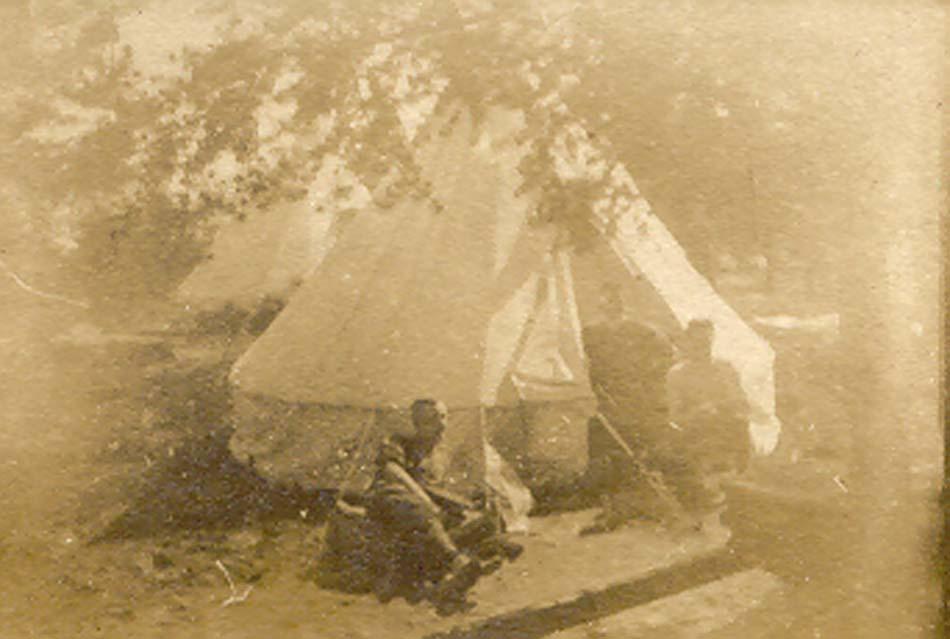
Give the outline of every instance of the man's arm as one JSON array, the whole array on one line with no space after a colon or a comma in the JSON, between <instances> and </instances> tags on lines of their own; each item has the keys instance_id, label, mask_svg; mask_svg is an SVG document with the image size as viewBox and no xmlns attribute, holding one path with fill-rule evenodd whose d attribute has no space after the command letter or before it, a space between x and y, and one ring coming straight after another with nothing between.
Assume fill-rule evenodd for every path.
<instances>
[{"instance_id":1,"label":"man's arm","mask_svg":"<svg viewBox=\"0 0 950 639\"><path fill-rule=\"evenodd\" d=\"M476 506L473 500L444 488L439 486L427 485L424 489L433 501L442 508L448 511L457 510L455 511L475 510Z\"/></svg>"},{"instance_id":2,"label":"man's arm","mask_svg":"<svg viewBox=\"0 0 950 639\"><path fill-rule=\"evenodd\" d=\"M687 428L706 423L711 419L716 419L725 413L730 402L728 396L732 394L727 382L725 386L718 371L706 367L698 368L694 365L682 363L674 367L668 374L666 388L670 420L678 426Z\"/></svg>"},{"instance_id":3,"label":"man's arm","mask_svg":"<svg viewBox=\"0 0 950 639\"><path fill-rule=\"evenodd\" d=\"M434 515L439 515L441 511L428 494L411 476L402 466L392 461L385 463L383 470L388 477L406 486L421 502L425 504Z\"/></svg>"}]
</instances>

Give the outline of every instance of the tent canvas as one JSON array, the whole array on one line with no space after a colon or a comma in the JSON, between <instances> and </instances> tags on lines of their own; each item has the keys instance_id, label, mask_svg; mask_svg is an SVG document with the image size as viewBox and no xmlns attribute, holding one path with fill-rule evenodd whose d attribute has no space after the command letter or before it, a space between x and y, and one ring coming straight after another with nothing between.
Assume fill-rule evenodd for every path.
<instances>
[{"instance_id":1,"label":"tent canvas","mask_svg":"<svg viewBox=\"0 0 950 639\"><path fill-rule=\"evenodd\" d=\"M340 485L366 464L372 440L384 431L407 428L406 408L417 397L437 397L447 403L455 416L443 450L443 464L452 476L474 478L485 473L485 441L519 440L506 432L529 405L530 419L521 419L521 451L509 447L501 452L569 473L581 472L586 461L586 419L593 407L581 336L581 308L593 304L589 284L623 278L631 295L681 326L694 317L709 317L717 326L717 354L737 366L752 404L769 413L772 350L715 294L654 217L661 244L643 246L620 225L617 235L602 247L601 261L574 252L555 228L530 223L531 198L517 195L520 177L516 167L523 151L507 133L519 114L498 109L477 129L466 112L442 120L453 124L420 146L417 159L432 190L432 200L405 200L389 211L367 209L354 216L322 263L269 328L235 365L231 377L236 389L236 431L231 450L267 475L317 486ZM685 277L697 280L679 289L669 286ZM629 256L644 253L643 265Z\"/></svg>"},{"instance_id":2,"label":"tent canvas","mask_svg":"<svg viewBox=\"0 0 950 639\"><path fill-rule=\"evenodd\" d=\"M178 287L176 298L193 309L212 310L229 303L242 307L250 307L269 296L282 296L313 273L332 246L348 211L365 208L371 199L368 192L342 164L338 156L328 153L303 197L281 199L268 209L242 220L231 218L222 221L212 241L209 260L198 266Z\"/></svg>"},{"instance_id":3,"label":"tent canvas","mask_svg":"<svg viewBox=\"0 0 950 639\"><path fill-rule=\"evenodd\" d=\"M500 173L487 149L462 163L469 135L463 128L423 151L433 153L426 166L457 166L456 172L438 171L430 178L446 207L439 211L428 201L407 201L389 211L368 210L354 217L318 271L297 293L287 308L235 366L232 377L238 389L238 413L244 418L232 445L242 459L253 457L258 468L286 477L309 483L315 480L306 473L316 467L337 482L345 473L345 464L326 461L342 449L344 462L367 419L379 409L402 411L418 396L437 396L452 406L455 424L446 442L449 450L477 450L483 406L496 406L502 377L518 380L517 397L531 400L533 395L556 392L560 401L589 400L591 394L583 370L583 358L565 263L550 251L556 236L548 229L525 231L526 207L496 207L497 182L476 180L463 190L454 185L480 161L482 174ZM459 455L449 463L466 476L482 472L481 460ZM290 434L302 424L323 424L305 436ZM565 441L563 458L573 457L574 448ZM274 429L274 413L287 415ZM489 348L485 348L486 330L492 331ZM513 211L523 216L511 224ZM300 444L309 441L309 448L300 452Z\"/></svg>"},{"instance_id":4,"label":"tent canvas","mask_svg":"<svg viewBox=\"0 0 950 639\"><path fill-rule=\"evenodd\" d=\"M332 217L326 214L319 215L305 199L297 201L284 201L249 221L230 220L224 223L213 240L210 259L197 267L179 287L177 297L191 308L202 309L214 308L230 303L243 307L251 306L270 295L281 295L291 288L295 281L306 276L319 261L326 249L324 242L329 236Z\"/></svg>"}]
</instances>

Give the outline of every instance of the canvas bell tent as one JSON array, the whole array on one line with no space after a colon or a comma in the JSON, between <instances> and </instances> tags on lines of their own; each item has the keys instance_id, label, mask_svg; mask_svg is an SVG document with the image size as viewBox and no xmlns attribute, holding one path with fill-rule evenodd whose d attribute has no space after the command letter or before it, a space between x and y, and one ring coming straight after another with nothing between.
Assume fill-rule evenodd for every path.
<instances>
[{"instance_id":1,"label":"canvas bell tent","mask_svg":"<svg viewBox=\"0 0 950 639\"><path fill-rule=\"evenodd\" d=\"M349 221L326 256L263 335L238 360L230 373L235 392L235 425L231 451L266 476L312 487L338 486L364 476L373 442L382 432L408 428L407 407L419 397L445 400L453 415L440 458L450 477L484 477L486 459L497 461L492 443L520 472L529 485L582 472L586 461L587 420L595 406L585 363L581 316L595 322L596 289L611 281L620 284L633 317L639 308L675 329L695 318L710 318L716 326L715 354L735 366L760 423L774 426L773 353L696 272L660 221L643 208L652 240L643 242L643 220L602 235L600 245L580 252L555 224L533 222L534 196L520 193L519 161L526 150L513 141L520 120L518 112L496 108L477 127L466 110L445 115L428 140L418 143L416 159L431 190L430 197L408 197L386 211L368 206Z\"/></svg>"}]
</instances>

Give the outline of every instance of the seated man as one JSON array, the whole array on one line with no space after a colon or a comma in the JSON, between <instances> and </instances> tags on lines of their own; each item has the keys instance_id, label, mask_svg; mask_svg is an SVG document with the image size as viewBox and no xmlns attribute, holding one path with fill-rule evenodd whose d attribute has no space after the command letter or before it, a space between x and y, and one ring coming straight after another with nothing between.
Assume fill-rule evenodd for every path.
<instances>
[{"instance_id":1,"label":"seated man","mask_svg":"<svg viewBox=\"0 0 950 639\"><path fill-rule=\"evenodd\" d=\"M727 363L714 359L712 353L714 325L706 320L693 320L685 331L681 358L671 369L667 377L667 396L671 425L682 434L687 453L706 475L744 471L748 463L750 451L748 428L750 408L736 371Z\"/></svg>"},{"instance_id":2,"label":"seated man","mask_svg":"<svg viewBox=\"0 0 950 639\"><path fill-rule=\"evenodd\" d=\"M437 584L428 594L439 603L463 600L464 594L481 575L500 564L499 555L512 559L521 551L519 546L500 540L501 518L489 508L479 509L475 503L438 489L423 468L423 464L440 440L448 420L447 408L439 401L425 399L414 402L411 412L415 433L411 436L393 436L384 441L378 454L376 474L367 497L367 513L380 531L382 550L388 555L382 574L378 576L377 593L384 601L400 593L418 597L425 593L429 583Z\"/></svg>"}]
</instances>

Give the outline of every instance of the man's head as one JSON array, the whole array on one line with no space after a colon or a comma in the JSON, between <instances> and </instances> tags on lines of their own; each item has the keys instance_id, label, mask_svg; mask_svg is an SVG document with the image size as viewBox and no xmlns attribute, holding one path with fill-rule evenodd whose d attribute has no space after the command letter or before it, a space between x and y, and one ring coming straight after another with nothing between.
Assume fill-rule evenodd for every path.
<instances>
[{"instance_id":1,"label":"man's head","mask_svg":"<svg viewBox=\"0 0 950 639\"><path fill-rule=\"evenodd\" d=\"M685 332L683 344L685 353L690 359L699 360L710 359L712 355L712 345L715 333L715 329L714 325L711 321L704 319L696 319L689 322Z\"/></svg>"},{"instance_id":2,"label":"man's head","mask_svg":"<svg viewBox=\"0 0 950 639\"><path fill-rule=\"evenodd\" d=\"M435 446L440 440L444 431L448 424L448 410L443 402L433 399L417 399L411 406L411 416L417 437L431 447Z\"/></svg>"}]
</instances>

